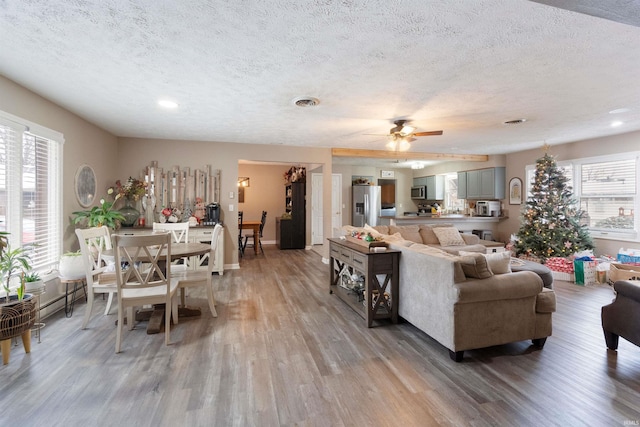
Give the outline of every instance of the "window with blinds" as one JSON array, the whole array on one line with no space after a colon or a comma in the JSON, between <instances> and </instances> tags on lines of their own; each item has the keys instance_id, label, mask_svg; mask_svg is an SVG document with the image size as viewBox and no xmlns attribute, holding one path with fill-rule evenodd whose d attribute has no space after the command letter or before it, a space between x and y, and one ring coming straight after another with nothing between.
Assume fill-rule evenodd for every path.
<instances>
[{"instance_id":1,"label":"window with blinds","mask_svg":"<svg viewBox=\"0 0 640 427\"><path fill-rule=\"evenodd\" d=\"M581 208L586 212L589 227L593 230L620 232L631 231L635 228L634 220L637 186L637 160L633 158L604 162L582 163L580 176L581 188L580 196Z\"/></svg>"},{"instance_id":2,"label":"window with blinds","mask_svg":"<svg viewBox=\"0 0 640 427\"><path fill-rule=\"evenodd\" d=\"M61 180L62 136L55 132L4 113L0 112L0 230L10 232L9 243L12 248L21 247L28 249L32 267L36 269L44 269L58 263L61 253L62 231Z\"/></svg>"}]
</instances>

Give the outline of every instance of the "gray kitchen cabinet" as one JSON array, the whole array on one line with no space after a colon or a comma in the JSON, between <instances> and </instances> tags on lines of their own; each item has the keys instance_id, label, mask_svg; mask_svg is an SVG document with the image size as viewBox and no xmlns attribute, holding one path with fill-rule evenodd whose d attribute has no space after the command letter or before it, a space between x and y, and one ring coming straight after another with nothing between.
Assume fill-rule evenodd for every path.
<instances>
[{"instance_id":1,"label":"gray kitchen cabinet","mask_svg":"<svg viewBox=\"0 0 640 427\"><path fill-rule=\"evenodd\" d=\"M504 199L505 195L505 167L496 167L471 171L466 171L466 199Z\"/></svg>"},{"instance_id":2,"label":"gray kitchen cabinet","mask_svg":"<svg viewBox=\"0 0 640 427\"><path fill-rule=\"evenodd\" d=\"M426 186L427 184L427 177L421 177L417 178L413 178L413 186Z\"/></svg>"},{"instance_id":3,"label":"gray kitchen cabinet","mask_svg":"<svg viewBox=\"0 0 640 427\"><path fill-rule=\"evenodd\" d=\"M426 177L427 193L427 200L444 200L444 175L435 175Z\"/></svg>"},{"instance_id":4,"label":"gray kitchen cabinet","mask_svg":"<svg viewBox=\"0 0 640 427\"><path fill-rule=\"evenodd\" d=\"M460 199L466 199L467 197L467 173L468 172L464 171L462 172L458 172L457 175L458 176L457 181L457 198Z\"/></svg>"}]
</instances>

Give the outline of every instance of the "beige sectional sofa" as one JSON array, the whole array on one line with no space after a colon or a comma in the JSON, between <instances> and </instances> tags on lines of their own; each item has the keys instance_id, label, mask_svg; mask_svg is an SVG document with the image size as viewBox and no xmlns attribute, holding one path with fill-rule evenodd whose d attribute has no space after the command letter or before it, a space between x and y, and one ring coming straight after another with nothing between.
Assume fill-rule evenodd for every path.
<instances>
[{"instance_id":1,"label":"beige sectional sofa","mask_svg":"<svg viewBox=\"0 0 640 427\"><path fill-rule=\"evenodd\" d=\"M540 276L530 271L510 272L509 252L485 255L480 253L457 256L438 248L436 244L424 244L425 236L431 236L420 225L416 236L414 226L364 228L364 230L382 238L388 242L390 248L401 251L400 266L399 315L449 349L450 357L457 362L462 360L464 351L524 340L532 340L534 345L542 347L552 332L552 314L555 310L555 295L552 289L544 288ZM354 228L346 227L345 231L349 232ZM457 245L459 249L468 245Z\"/></svg>"}]
</instances>

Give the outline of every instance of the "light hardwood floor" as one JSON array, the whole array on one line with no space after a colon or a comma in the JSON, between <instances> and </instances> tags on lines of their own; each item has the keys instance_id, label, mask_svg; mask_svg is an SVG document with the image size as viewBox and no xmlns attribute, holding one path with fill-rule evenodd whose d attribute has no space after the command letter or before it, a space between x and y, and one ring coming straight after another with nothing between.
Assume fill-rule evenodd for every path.
<instances>
[{"instance_id":1,"label":"light hardwood floor","mask_svg":"<svg viewBox=\"0 0 640 427\"><path fill-rule=\"evenodd\" d=\"M114 354L115 316L102 316L100 300L87 330L79 330L86 305L79 302L71 319L59 314L49 318L40 343L33 342L31 354L25 355L21 346L12 348L10 364L0 368L0 426L271 426L288 425L351 426L468 426L637 425L640 421L640 349L621 338L618 352L607 351L600 325L600 307L610 302L614 294L607 285L584 287L557 281L558 311L554 316L554 332L541 351L524 342L465 352L463 364L450 361L447 350L411 325L381 323L367 330L362 319L328 290L328 267L314 251L281 251L266 245L264 255L246 255L241 261L241 268L216 277L219 318L212 318L204 298L187 298L190 304L202 307L202 318L183 320L171 330L172 345L165 347L163 334L146 336L144 323L124 336L122 354Z\"/></svg>"}]
</instances>

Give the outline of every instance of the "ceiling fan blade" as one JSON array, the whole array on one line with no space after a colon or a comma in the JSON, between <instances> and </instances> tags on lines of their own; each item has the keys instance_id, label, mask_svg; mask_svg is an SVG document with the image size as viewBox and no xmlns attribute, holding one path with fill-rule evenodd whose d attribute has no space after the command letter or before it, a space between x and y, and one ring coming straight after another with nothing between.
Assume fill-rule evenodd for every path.
<instances>
[{"instance_id":1,"label":"ceiling fan blade","mask_svg":"<svg viewBox=\"0 0 640 427\"><path fill-rule=\"evenodd\" d=\"M431 136L442 135L443 133L442 129L437 131L418 132L413 133L412 136Z\"/></svg>"}]
</instances>

